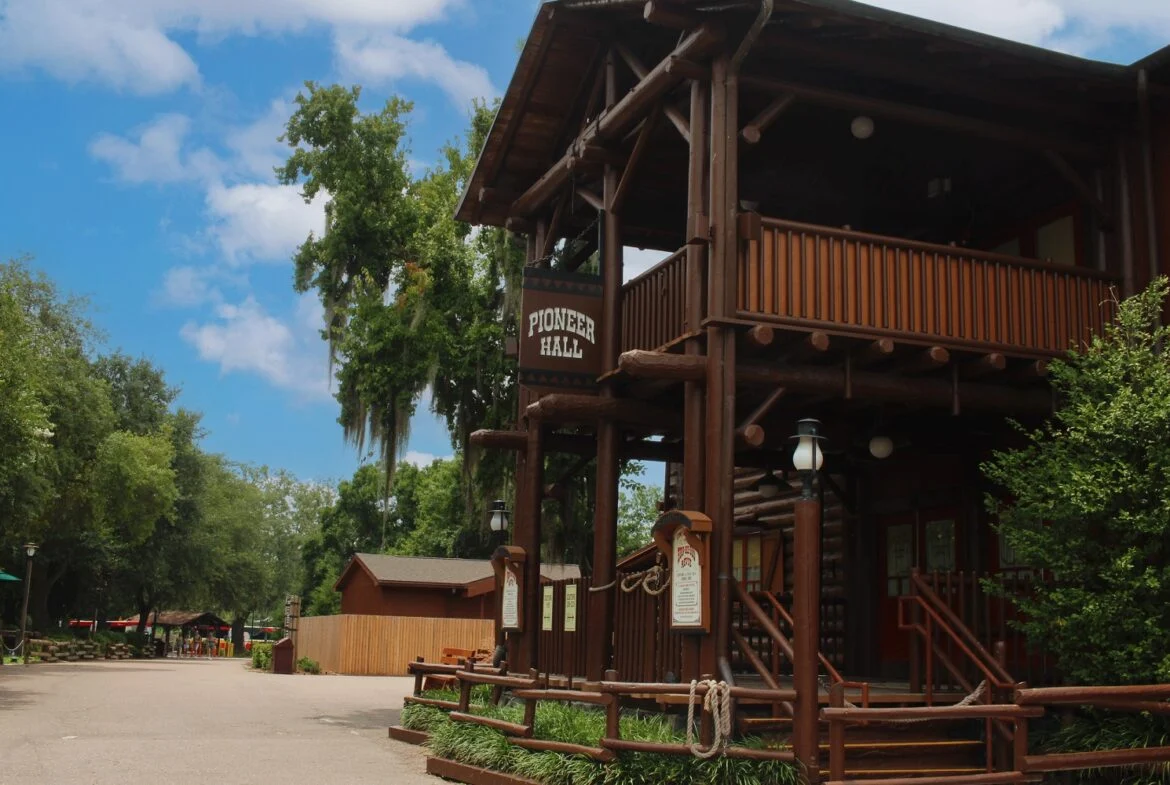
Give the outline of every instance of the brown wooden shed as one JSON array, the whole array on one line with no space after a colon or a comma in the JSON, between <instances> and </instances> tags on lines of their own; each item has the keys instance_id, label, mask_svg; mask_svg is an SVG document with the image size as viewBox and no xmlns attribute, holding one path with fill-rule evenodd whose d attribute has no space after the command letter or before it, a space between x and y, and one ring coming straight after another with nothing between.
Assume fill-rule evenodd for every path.
<instances>
[{"instance_id":1,"label":"brown wooden shed","mask_svg":"<svg viewBox=\"0 0 1170 785\"><path fill-rule=\"evenodd\" d=\"M358 553L352 558L335 585L335 590L341 591L341 614L447 618L491 619L495 611L495 578L490 561L468 559L409 557ZM578 565L541 564L542 583L581 577Z\"/></svg>"}]
</instances>

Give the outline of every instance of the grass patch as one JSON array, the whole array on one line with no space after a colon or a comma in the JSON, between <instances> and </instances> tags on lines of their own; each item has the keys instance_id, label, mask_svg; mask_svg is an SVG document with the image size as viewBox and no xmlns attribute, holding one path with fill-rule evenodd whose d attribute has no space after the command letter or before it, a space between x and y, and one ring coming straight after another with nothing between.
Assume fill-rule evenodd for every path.
<instances>
[{"instance_id":1,"label":"grass patch","mask_svg":"<svg viewBox=\"0 0 1170 785\"><path fill-rule=\"evenodd\" d=\"M719 757L707 761L687 756L622 752L612 764L603 764L583 756L572 756L551 752L535 752L511 745L504 734L490 728L469 723L450 722L445 712L433 707L407 704L400 717L404 727L430 733L429 747L436 756L475 766L531 778L547 785L736 785L793 785L798 781L796 765L775 761L752 761ZM605 731L605 712L553 702L539 703L533 728L535 738L595 746ZM665 716L624 713L621 719L621 737L629 740L684 743L686 734L676 730ZM486 693L473 694L474 713L511 722L523 721L522 705L488 706ZM458 695L452 691L432 691L424 696L456 701ZM760 739L747 739L743 745L758 748L765 746Z\"/></svg>"},{"instance_id":2,"label":"grass patch","mask_svg":"<svg viewBox=\"0 0 1170 785\"><path fill-rule=\"evenodd\" d=\"M1154 715L1149 713L1084 712L1068 715L1046 728L1038 735L1037 746L1041 752L1084 752L1119 749L1136 749L1170 745L1170 717ZM1086 770L1073 773L1076 782L1097 785L1170 785L1170 763L1150 766Z\"/></svg>"}]
</instances>

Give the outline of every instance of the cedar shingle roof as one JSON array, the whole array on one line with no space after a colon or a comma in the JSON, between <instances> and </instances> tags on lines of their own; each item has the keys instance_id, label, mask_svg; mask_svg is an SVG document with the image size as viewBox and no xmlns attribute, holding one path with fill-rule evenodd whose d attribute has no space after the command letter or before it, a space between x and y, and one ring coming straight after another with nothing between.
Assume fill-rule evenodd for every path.
<instances>
[{"instance_id":1,"label":"cedar shingle roof","mask_svg":"<svg viewBox=\"0 0 1170 785\"><path fill-rule=\"evenodd\" d=\"M343 572L342 580L357 562L380 584L416 584L449 587L462 587L495 575L490 561L482 560L447 558L409 557L361 553L355 554L352 564ZM581 577L580 568L576 565L541 564L541 575L550 580L558 580ZM343 582L339 579L338 586Z\"/></svg>"}]
</instances>

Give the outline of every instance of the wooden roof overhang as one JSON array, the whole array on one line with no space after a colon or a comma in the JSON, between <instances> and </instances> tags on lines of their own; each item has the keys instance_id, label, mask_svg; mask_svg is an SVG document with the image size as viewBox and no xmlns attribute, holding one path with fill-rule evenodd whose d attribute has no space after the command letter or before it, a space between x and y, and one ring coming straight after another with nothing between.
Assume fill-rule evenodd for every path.
<instances>
[{"instance_id":1,"label":"wooden roof overhang","mask_svg":"<svg viewBox=\"0 0 1170 785\"><path fill-rule=\"evenodd\" d=\"M856 194L823 193L845 180L827 175L833 161L863 187L865 169L842 157L852 113L865 112L877 117L882 131L873 140L892 170L945 171L948 162L913 152L948 153L959 162L977 158L983 180L996 179L1000 195L1033 168L1053 173L1044 155L1056 154L1077 164L1103 151L1114 127L1132 122L1137 87L1131 68L1080 59L842 0L778 0L770 21L742 67L741 118L746 124L781 96L796 96L774 141L759 146L743 145L743 199L825 208L843 200L876 202L883 192L858 187ZM557 165L572 165L570 202L559 233L569 237L592 221L591 180L607 156L627 157L636 140L629 129L591 151L568 155L581 130L598 119L601 64L611 44L621 51L620 79L625 91L679 44L679 30L644 22L645 2L560 1L542 5L485 146L456 213L459 220L524 229L531 215L514 204ZM682 243L687 147L677 110L672 121L658 123L627 202L626 243L672 250ZM681 0L673 5L689 13L697 25L713 19L732 41L747 27L756 9L749 4L715 12L706 4ZM683 88L666 92L664 109L686 108ZM869 231L904 232L896 222L874 220ZM756 200L753 190L779 180L780 187ZM777 210L771 214L830 223L823 218ZM956 151L955 138L969 141ZM984 162L1000 162L990 172Z\"/></svg>"}]
</instances>

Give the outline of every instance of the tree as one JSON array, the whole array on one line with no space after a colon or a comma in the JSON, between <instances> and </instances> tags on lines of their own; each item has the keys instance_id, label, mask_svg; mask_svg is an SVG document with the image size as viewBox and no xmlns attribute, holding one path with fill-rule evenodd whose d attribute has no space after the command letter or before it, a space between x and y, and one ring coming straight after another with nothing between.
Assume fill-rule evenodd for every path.
<instances>
[{"instance_id":1,"label":"tree","mask_svg":"<svg viewBox=\"0 0 1170 785\"><path fill-rule=\"evenodd\" d=\"M651 538L651 528L659 514L658 508L661 492L658 487L644 484L632 479L644 475L644 468L639 464L632 464L622 478L618 506L617 550L619 558L626 556L649 543Z\"/></svg>"},{"instance_id":2,"label":"tree","mask_svg":"<svg viewBox=\"0 0 1170 785\"><path fill-rule=\"evenodd\" d=\"M505 336L516 334L516 297L523 260L516 241L494 229L473 237L470 228L453 220L454 209L491 122L493 110L477 105L466 148L449 145L442 150L444 164L413 180L406 169L405 133L410 104L395 97L378 113L362 114L358 108L359 90L306 84L283 137L294 151L277 173L282 184L302 183L305 199L328 193L326 234L309 237L297 252L295 285L298 291L317 290L326 311L325 334L338 367L338 398L344 432L361 450L370 439L380 453L388 492L395 478L396 458L406 443L410 419L428 386L433 390L433 410L446 419L454 447L464 456L465 520L472 521L486 508L485 499L502 494L512 470L507 459L494 455L477 466L467 443L472 428L491 427L512 420L515 410L515 365L503 355Z\"/></svg>"},{"instance_id":3,"label":"tree","mask_svg":"<svg viewBox=\"0 0 1170 785\"><path fill-rule=\"evenodd\" d=\"M1052 382L1059 404L1050 422L1029 433L1023 447L996 453L983 469L1000 490L988 500L1007 542L1024 565L1051 573L1052 582L1039 582L1034 595L1014 597L1026 619L1021 625L1031 643L1056 654L1065 677L1074 682L1119 684L1166 682L1170 677L1170 516L1170 360L1167 353L1170 330L1160 321L1168 283L1160 278L1142 293L1121 303L1116 320L1086 348L1050 365Z\"/></svg>"}]
</instances>

